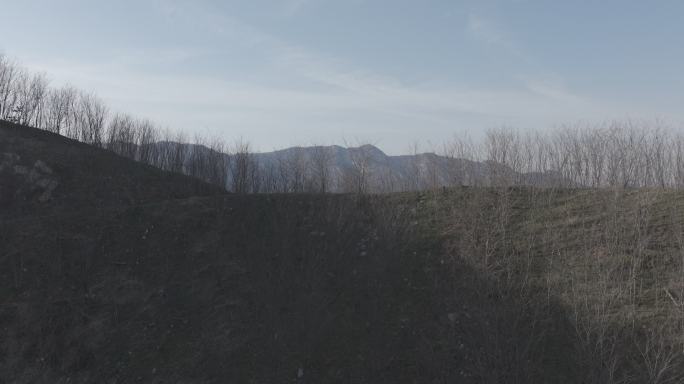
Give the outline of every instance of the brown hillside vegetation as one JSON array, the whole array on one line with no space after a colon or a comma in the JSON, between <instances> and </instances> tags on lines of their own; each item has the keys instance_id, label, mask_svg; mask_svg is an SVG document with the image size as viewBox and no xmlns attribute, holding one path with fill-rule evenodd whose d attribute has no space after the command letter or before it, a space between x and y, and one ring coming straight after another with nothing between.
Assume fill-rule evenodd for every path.
<instances>
[{"instance_id":1,"label":"brown hillside vegetation","mask_svg":"<svg viewBox=\"0 0 684 384\"><path fill-rule=\"evenodd\" d=\"M166 173L48 133L7 124L0 129L0 187L3 204L0 208L0 375L6 382L31 383L149 382L156 383L414 383L675 383L683 381L684 236L682 231L684 194L665 190L617 190L466 187L422 193L379 195L229 195L187 177Z\"/></svg>"}]
</instances>

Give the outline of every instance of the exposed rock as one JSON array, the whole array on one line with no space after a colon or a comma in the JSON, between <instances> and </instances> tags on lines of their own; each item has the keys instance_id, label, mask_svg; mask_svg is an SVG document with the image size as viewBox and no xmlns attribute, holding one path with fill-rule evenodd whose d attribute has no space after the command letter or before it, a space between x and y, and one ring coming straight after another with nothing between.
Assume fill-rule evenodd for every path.
<instances>
[{"instance_id":1,"label":"exposed rock","mask_svg":"<svg viewBox=\"0 0 684 384\"><path fill-rule=\"evenodd\" d=\"M34 165L34 169L39 171L43 173L44 174L50 174L50 176L53 172L52 169L47 166L47 164L40 160L37 160Z\"/></svg>"},{"instance_id":2,"label":"exposed rock","mask_svg":"<svg viewBox=\"0 0 684 384\"><path fill-rule=\"evenodd\" d=\"M13 172L16 174L21 175L27 175L29 172L29 168L25 166L17 165L16 164L13 168Z\"/></svg>"},{"instance_id":3,"label":"exposed rock","mask_svg":"<svg viewBox=\"0 0 684 384\"><path fill-rule=\"evenodd\" d=\"M46 202L52 199L53 192L59 186L59 182L55 176L53 171L46 163L41 160L37 160L32 166L20 164L21 157L13 153L2 153L0 164L0 174L4 174L9 180L0 190L0 202L9 203L15 197L24 195L37 196L38 202Z\"/></svg>"}]
</instances>

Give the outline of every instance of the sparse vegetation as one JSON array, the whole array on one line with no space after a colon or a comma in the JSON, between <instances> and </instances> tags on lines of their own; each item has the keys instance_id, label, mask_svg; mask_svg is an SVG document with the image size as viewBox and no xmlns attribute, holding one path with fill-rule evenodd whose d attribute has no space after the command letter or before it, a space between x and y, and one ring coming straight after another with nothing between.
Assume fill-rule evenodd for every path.
<instances>
[{"instance_id":1,"label":"sparse vegetation","mask_svg":"<svg viewBox=\"0 0 684 384\"><path fill-rule=\"evenodd\" d=\"M481 139L473 140L466 136L457 138L443 146L441 157L431 153L419 153L417 143L413 147L413 156L396 172L386 167L379 171L374 168L374 147L360 143L348 153L347 163L333 165L332 147L313 146L310 154L297 147L281 152L275 162L261 164L248 143L239 139L232 147L218 138L208 140L198 134L189 142L184 134L162 129L152 121L114 113L94 94L80 91L68 86L58 89L49 88L46 75L30 73L0 54L0 118L23 125L33 126L98 147L106 148L120 155L165 170L183 173L220 186L237 193L295 193L336 192L373 193L426 190L458 186L533 186L547 188L681 188L684 184L684 138L659 122L618 121L596 126L566 126L556 130L542 132L520 131L505 128L489 130Z\"/></svg>"},{"instance_id":2,"label":"sparse vegetation","mask_svg":"<svg viewBox=\"0 0 684 384\"><path fill-rule=\"evenodd\" d=\"M684 375L682 299L684 293L681 191L661 187L624 188L622 180L612 188L510 186L508 181L488 186L467 186L422 192L377 195L263 194L252 196L219 194L217 188L122 158L107 151L27 127L2 122L0 129L2 213L0 217L0 375L14 382L173 380L207 382L219 377L238 382L284 382L302 380L314 382L631 383L677 383ZM245 192L258 192L243 143L233 152L246 154L238 163L222 163L209 155L197 161L202 172L238 166ZM489 147L507 150L498 157L510 170L522 148L507 144L518 141L507 136ZM205 140L203 147L220 154L221 146ZM506 181L516 174L497 173ZM47 187L52 188L48 199L41 199Z\"/></svg>"},{"instance_id":3,"label":"sparse vegetation","mask_svg":"<svg viewBox=\"0 0 684 384\"><path fill-rule=\"evenodd\" d=\"M360 143L354 148L315 146L277 151L265 161L242 139L229 146L224 140L163 130L152 121L112 112L98 96L68 87L53 90L44 74L33 74L0 55L0 376L11 382L89 382L172 381L211 382L218 378L243 382L657 383L684 382L684 237L683 232L684 138L659 122L616 122L539 132L493 129L477 140L459 136L443 146L442 154L421 153L415 143L412 156L395 158L401 167L379 166L378 148Z\"/></svg>"}]
</instances>

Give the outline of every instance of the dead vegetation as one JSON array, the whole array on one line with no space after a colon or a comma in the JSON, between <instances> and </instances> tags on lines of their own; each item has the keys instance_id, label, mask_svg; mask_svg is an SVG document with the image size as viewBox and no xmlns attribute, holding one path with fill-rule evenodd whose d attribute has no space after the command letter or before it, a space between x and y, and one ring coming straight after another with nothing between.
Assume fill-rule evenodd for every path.
<instances>
[{"instance_id":1,"label":"dead vegetation","mask_svg":"<svg viewBox=\"0 0 684 384\"><path fill-rule=\"evenodd\" d=\"M111 116L98 98L69 89L50 90L43 76L30 76L0 57L0 117L21 123L0 122L0 376L11 382L216 382L216 378L243 382L676 383L684 381L684 194L680 191L684 173L683 139L661 126L626 122L597 127L573 127L541 135L494 129L480 143L461 138L445 146L445 155L454 161L447 180L438 179L433 156L416 166L404 189L426 189L422 193L372 194L397 189L394 175L373 175L369 166L371 147L360 146L344 174L331 172L331 154L321 147L311 159L294 150L268 169L257 163L247 142L239 141L232 145L198 136L187 146L183 135L162 131L151 122L122 115ZM334 185L350 194L330 195ZM34 124L53 133L46 133L20 124Z\"/></svg>"}]
</instances>

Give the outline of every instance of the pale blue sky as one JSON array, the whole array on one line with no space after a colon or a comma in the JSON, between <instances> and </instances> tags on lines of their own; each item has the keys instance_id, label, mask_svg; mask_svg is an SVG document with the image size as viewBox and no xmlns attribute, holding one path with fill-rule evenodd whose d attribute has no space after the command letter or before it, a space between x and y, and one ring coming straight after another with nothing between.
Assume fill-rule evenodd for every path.
<instances>
[{"instance_id":1,"label":"pale blue sky","mask_svg":"<svg viewBox=\"0 0 684 384\"><path fill-rule=\"evenodd\" d=\"M172 0L102 1L70 0L0 0L0 50L32 69L46 72L55 85L67 83L99 93L115 111L123 111L154 119L167 127L249 140L260 150L302 144L368 141L391 153L405 152L412 141L436 145L462 131L477 132L502 125L538 129L582 121L599 122L614 118L662 119L678 126L684 119L684 44L684 1L560 1L508 0L491 1L403 0L254 0L244 1Z\"/></svg>"}]
</instances>

